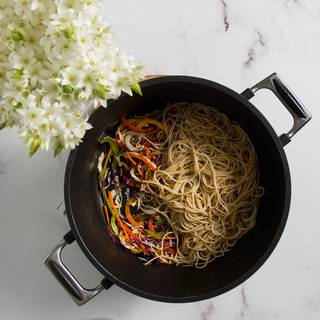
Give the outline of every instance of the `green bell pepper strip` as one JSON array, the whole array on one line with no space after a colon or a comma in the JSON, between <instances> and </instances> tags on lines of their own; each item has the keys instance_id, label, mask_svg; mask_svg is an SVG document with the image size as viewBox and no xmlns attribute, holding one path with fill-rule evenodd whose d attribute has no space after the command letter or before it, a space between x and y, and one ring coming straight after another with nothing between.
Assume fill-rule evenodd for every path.
<instances>
[{"instance_id":1,"label":"green bell pepper strip","mask_svg":"<svg viewBox=\"0 0 320 320\"><path fill-rule=\"evenodd\" d=\"M99 175L98 180L100 185L102 185L103 179L107 171L107 165L112 154L112 150L110 149L106 157L104 165Z\"/></svg>"},{"instance_id":2,"label":"green bell pepper strip","mask_svg":"<svg viewBox=\"0 0 320 320\"><path fill-rule=\"evenodd\" d=\"M115 218L115 214L109 201L106 193L105 189L102 189L102 191L103 197L108 208L108 209L111 213L112 214L110 222L112 229L117 236L119 234L119 230L116 224Z\"/></svg>"},{"instance_id":3,"label":"green bell pepper strip","mask_svg":"<svg viewBox=\"0 0 320 320\"><path fill-rule=\"evenodd\" d=\"M113 215L112 214L110 221L111 227L114 233L117 235L119 234L119 230L116 224L115 220L115 216Z\"/></svg>"},{"instance_id":4,"label":"green bell pepper strip","mask_svg":"<svg viewBox=\"0 0 320 320\"><path fill-rule=\"evenodd\" d=\"M143 230L150 236L156 239L160 239L164 237L163 236L165 235L165 232L153 232L147 229Z\"/></svg>"},{"instance_id":5,"label":"green bell pepper strip","mask_svg":"<svg viewBox=\"0 0 320 320\"><path fill-rule=\"evenodd\" d=\"M112 150L113 154L117 157L120 155L121 151L117 144L113 141L115 140L109 136L105 136L107 137L102 138L100 142L101 144L108 143L110 147Z\"/></svg>"},{"instance_id":6,"label":"green bell pepper strip","mask_svg":"<svg viewBox=\"0 0 320 320\"><path fill-rule=\"evenodd\" d=\"M112 171L113 170L115 170L118 166L118 161L116 157L113 157L111 164Z\"/></svg>"}]
</instances>

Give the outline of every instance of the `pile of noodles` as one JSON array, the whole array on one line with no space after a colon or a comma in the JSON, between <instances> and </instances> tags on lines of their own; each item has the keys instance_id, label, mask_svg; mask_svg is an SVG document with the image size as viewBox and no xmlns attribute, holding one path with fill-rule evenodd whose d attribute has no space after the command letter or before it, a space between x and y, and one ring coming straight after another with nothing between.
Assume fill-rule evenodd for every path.
<instances>
[{"instance_id":1,"label":"pile of noodles","mask_svg":"<svg viewBox=\"0 0 320 320\"><path fill-rule=\"evenodd\" d=\"M177 253L171 257L158 255L155 259L162 259L178 264L203 268L210 262L230 250L242 236L254 227L259 200L263 194L263 188L258 185L258 176L257 157L253 146L248 136L238 124L232 121L224 114L219 112L212 107L199 104L178 103L169 105L162 115L162 121L165 126L166 140L158 146L162 154L162 163L160 169L144 184L145 191L155 198L157 203L157 209L165 217L172 228L177 239Z\"/></svg>"}]
</instances>

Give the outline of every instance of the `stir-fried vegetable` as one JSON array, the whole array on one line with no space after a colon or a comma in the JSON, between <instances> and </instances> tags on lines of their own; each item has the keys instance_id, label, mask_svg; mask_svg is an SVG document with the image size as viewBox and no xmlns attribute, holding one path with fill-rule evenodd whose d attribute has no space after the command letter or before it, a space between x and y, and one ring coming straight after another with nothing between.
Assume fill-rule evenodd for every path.
<instances>
[{"instance_id":1,"label":"stir-fried vegetable","mask_svg":"<svg viewBox=\"0 0 320 320\"><path fill-rule=\"evenodd\" d=\"M109 192L108 200L110 205L112 209L112 211L115 216L116 220L124 232L125 234L125 238L128 239L128 234L124 226L123 221L122 221L115 205L113 199L112 192Z\"/></svg>"},{"instance_id":2,"label":"stir-fried vegetable","mask_svg":"<svg viewBox=\"0 0 320 320\"><path fill-rule=\"evenodd\" d=\"M126 116L124 114L121 118L121 120L122 124L130 129L135 132L142 133L146 133L151 131L150 128L141 128L137 126L132 122L124 117Z\"/></svg>"},{"instance_id":3,"label":"stir-fried vegetable","mask_svg":"<svg viewBox=\"0 0 320 320\"><path fill-rule=\"evenodd\" d=\"M155 201L151 199L146 199L142 189L144 183L158 170L161 160L157 146L165 136L165 128L163 124L150 116L145 118L126 118L124 114L120 119L120 124L114 137L106 136L101 139L100 143L107 146L106 150L99 159L99 172L98 179L108 231L111 237L133 253L140 255L147 260L157 257L173 257L176 253L176 238L165 218L160 214ZM170 259L159 258L160 262L169 263Z\"/></svg>"},{"instance_id":4,"label":"stir-fried vegetable","mask_svg":"<svg viewBox=\"0 0 320 320\"><path fill-rule=\"evenodd\" d=\"M150 125L151 124L156 126L162 130L164 130L164 128L163 124L158 121L158 120L147 118L144 119L138 122L137 126L138 128L142 128L146 126L146 125Z\"/></svg>"},{"instance_id":5,"label":"stir-fried vegetable","mask_svg":"<svg viewBox=\"0 0 320 320\"><path fill-rule=\"evenodd\" d=\"M100 172L98 177L99 185L101 185L103 180L106 173L108 162L110 158L112 153L112 149L110 148L108 153L105 159L104 160L104 164L102 170Z\"/></svg>"},{"instance_id":6,"label":"stir-fried vegetable","mask_svg":"<svg viewBox=\"0 0 320 320\"><path fill-rule=\"evenodd\" d=\"M145 156L134 152L126 152L126 155L131 158L129 159L136 158L142 160L153 172L157 171L157 166L149 159Z\"/></svg>"},{"instance_id":7,"label":"stir-fried vegetable","mask_svg":"<svg viewBox=\"0 0 320 320\"><path fill-rule=\"evenodd\" d=\"M130 210L130 205L135 201L133 200L135 199L131 198L127 200L125 207L125 213L128 220L132 225L137 226L143 226L144 224L143 222L139 222L135 221L135 220L132 216Z\"/></svg>"},{"instance_id":8,"label":"stir-fried vegetable","mask_svg":"<svg viewBox=\"0 0 320 320\"><path fill-rule=\"evenodd\" d=\"M119 156L121 151L120 150L118 146L114 140L114 139L109 136L107 136L103 138L100 143L105 144L103 143L108 143L110 146L110 148L115 156Z\"/></svg>"},{"instance_id":9,"label":"stir-fried vegetable","mask_svg":"<svg viewBox=\"0 0 320 320\"><path fill-rule=\"evenodd\" d=\"M107 221L109 228L111 225L111 228L114 234L117 235L119 234L119 230L115 222L115 217L113 214L110 220L109 216L108 209L106 205L104 205L104 208Z\"/></svg>"}]
</instances>

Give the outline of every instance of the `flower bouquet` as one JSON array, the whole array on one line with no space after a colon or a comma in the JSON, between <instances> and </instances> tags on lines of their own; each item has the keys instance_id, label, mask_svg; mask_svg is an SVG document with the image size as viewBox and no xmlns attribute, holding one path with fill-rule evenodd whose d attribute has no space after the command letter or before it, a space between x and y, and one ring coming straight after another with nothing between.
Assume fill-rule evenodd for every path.
<instances>
[{"instance_id":1,"label":"flower bouquet","mask_svg":"<svg viewBox=\"0 0 320 320\"><path fill-rule=\"evenodd\" d=\"M1 0L0 7L0 128L9 127L16 127L27 146L31 157L38 149L47 150L52 148L56 156L64 149L73 149L81 142L86 130L91 128L88 118L92 109L101 105L105 107L107 99L117 99L122 92L132 95L132 91L142 94L139 86L141 66L135 64L133 58L121 52L112 42L110 27L101 14L101 0Z\"/></svg>"}]
</instances>

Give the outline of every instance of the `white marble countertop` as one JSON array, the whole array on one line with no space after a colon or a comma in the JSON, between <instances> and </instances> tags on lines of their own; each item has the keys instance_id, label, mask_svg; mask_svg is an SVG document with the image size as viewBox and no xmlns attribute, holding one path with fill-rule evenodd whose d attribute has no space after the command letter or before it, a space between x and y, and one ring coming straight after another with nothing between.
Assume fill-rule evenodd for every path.
<instances>
[{"instance_id":1,"label":"white marble countertop","mask_svg":"<svg viewBox=\"0 0 320 320\"><path fill-rule=\"evenodd\" d=\"M146 66L146 74L182 74L193 75L214 80L230 87L239 92L257 82L274 71L278 72L305 104L313 116L312 120L293 140L285 149L291 169L292 181L292 198L291 209L286 229L275 251L259 271L243 284L222 296L202 302L183 304L169 304L150 301L135 296L115 286L99 295L85 306L78 308L42 264L43 257L56 245L68 228L68 223L62 213L64 208L55 209L63 199L64 172L67 154L55 159L49 154L39 153L31 161L14 131L5 130L0 133L0 257L0 318L4 320L10 319L55 320L101 320L114 319L118 320L165 319L203 320L246 319L315 320L320 318L320 255L318 234L320 225L319 184L320 179L319 150L320 110L319 106L320 36L320 0L244 0L240 1L222 0L184 0L140 1L106 0L106 14L113 25L116 40L121 47L131 53ZM261 92L253 101L269 120L279 134L288 130L291 124L289 113L270 94ZM95 286L102 276L92 267L76 244L65 250L65 261L86 286Z\"/></svg>"}]
</instances>

